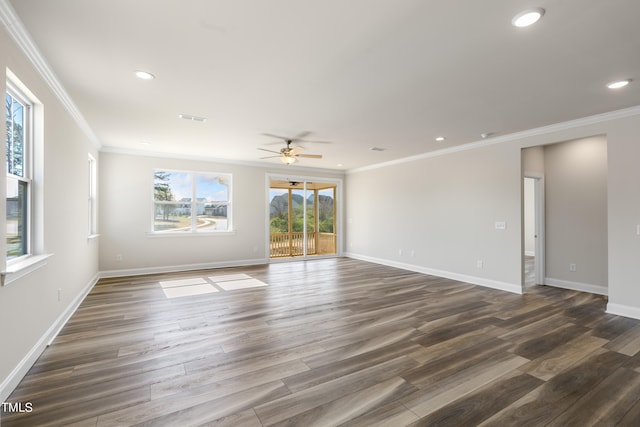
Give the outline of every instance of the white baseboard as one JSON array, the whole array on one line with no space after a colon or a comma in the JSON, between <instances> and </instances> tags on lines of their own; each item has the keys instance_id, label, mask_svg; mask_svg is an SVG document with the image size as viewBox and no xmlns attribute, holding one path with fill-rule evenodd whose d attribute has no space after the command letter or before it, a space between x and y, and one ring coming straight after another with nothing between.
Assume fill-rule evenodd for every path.
<instances>
[{"instance_id":1,"label":"white baseboard","mask_svg":"<svg viewBox=\"0 0 640 427\"><path fill-rule=\"evenodd\" d=\"M100 278L107 278L153 274L198 270L218 268L247 266L267 264L270 260L266 259L253 259L205 263L182 265L178 265L154 267L139 268L115 270L100 271Z\"/></svg>"},{"instance_id":2,"label":"white baseboard","mask_svg":"<svg viewBox=\"0 0 640 427\"><path fill-rule=\"evenodd\" d=\"M608 290L607 286L582 283L569 281L547 277L544 280L545 285L557 287L565 289L573 290L601 295L608 295Z\"/></svg>"},{"instance_id":3,"label":"white baseboard","mask_svg":"<svg viewBox=\"0 0 640 427\"><path fill-rule=\"evenodd\" d=\"M352 253L345 253L343 256L351 258L383 265L435 276L463 282L495 289L518 294L522 294L522 288L520 285L504 282L473 276L465 275L457 273L440 270L409 264L399 262Z\"/></svg>"},{"instance_id":4,"label":"white baseboard","mask_svg":"<svg viewBox=\"0 0 640 427\"><path fill-rule=\"evenodd\" d=\"M97 273L74 299L70 303L64 311L58 317L36 343L9 375L8 377L4 379L0 385L0 402L4 402L14 390L46 348L53 340L64 326L99 279L99 275Z\"/></svg>"},{"instance_id":5,"label":"white baseboard","mask_svg":"<svg viewBox=\"0 0 640 427\"><path fill-rule=\"evenodd\" d=\"M609 302L607 305L606 312L610 314L618 315L630 318L636 319L640 319L640 308L636 307L628 306Z\"/></svg>"}]
</instances>

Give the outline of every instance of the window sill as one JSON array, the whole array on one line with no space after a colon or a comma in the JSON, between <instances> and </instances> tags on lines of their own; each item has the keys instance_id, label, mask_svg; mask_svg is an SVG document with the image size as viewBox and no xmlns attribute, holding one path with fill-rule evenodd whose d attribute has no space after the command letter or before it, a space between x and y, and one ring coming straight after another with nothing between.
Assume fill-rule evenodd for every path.
<instances>
[{"instance_id":1,"label":"window sill","mask_svg":"<svg viewBox=\"0 0 640 427\"><path fill-rule=\"evenodd\" d=\"M0 273L1 279L1 285L5 286L21 278L46 265L48 259L54 254L43 254L41 255L33 255L28 257L23 260L13 263L8 264L4 272Z\"/></svg>"},{"instance_id":2,"label":"window sill","mask_svg":"<svg viewBox=\"0 0 640 427\"><path fill-rule=\"evenodd\" d=\"M236 235L236 230L232 230L230 231L202 232L150 232L146 233L147 237L152 238L160 238L167 237L171 238L182 237L203 237L226 236Z\"/></svg>"}]
</instances>

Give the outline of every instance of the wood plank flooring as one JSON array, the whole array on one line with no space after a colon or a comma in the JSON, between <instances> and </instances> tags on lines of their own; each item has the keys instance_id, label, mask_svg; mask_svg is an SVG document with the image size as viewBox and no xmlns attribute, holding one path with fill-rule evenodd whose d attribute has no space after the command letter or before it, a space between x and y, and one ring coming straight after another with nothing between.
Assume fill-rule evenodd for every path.
<instances>
[{"instance_id":1,"label":"wood plank flooring","mask_svg":"<svg viewBox=\"0 0 640 427\"><path fill-rule=\"evenodd\" d=\"M605 297L536 285L522 296L346 258L101 280L8 400L32 404L31 413L2 413L2 426L308 426L537 426L640 425L640 321L605 314ZM243 273L269 286L167 299L159 282Z\"/></svg>"}]
</instances>

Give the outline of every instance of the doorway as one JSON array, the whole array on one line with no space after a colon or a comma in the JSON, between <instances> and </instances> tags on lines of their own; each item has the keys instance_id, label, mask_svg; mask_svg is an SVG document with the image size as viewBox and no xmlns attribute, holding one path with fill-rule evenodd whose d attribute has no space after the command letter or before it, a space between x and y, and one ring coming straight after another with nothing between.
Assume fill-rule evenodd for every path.
<instances>
[{"instance_id":1,"label":"doorway","mask_svg":"<svg viewBox=\"0 0 640 427\"><path fill-rule=\"evenodd\" d=\"M545 213L544 206L544 177L541 175L532 175L524 176L523 188L523 292L527 288L536 285L544 284L544 277L545 273L544 264L545 257L544 228Z\"/></svg>"},{"instance_id":2,"label":"doorway","mask_svg":"<svg viewBox=\"0 0 640 427\"><path fill-rule=\"evenodd\" d=\"M326 256L335 256L338 252L337 213L337 183L312 181L304 179L300 180L288 179L269 179L269 259L308 258Z\"/></svg>"}]
</instances>

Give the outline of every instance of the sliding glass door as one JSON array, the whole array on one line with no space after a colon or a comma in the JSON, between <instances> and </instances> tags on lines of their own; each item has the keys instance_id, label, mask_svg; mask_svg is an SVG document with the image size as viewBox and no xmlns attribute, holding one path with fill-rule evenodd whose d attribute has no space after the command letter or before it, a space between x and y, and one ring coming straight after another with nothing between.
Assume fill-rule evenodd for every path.
<instances>
[{"instance_id":1,"label":"sliding glass door","mask_svg":"<svg viewBox=\"0 0 640 427\"><path fill-rule=\"evenodd\" d=\"M302 181L278 180L270 180L269 198L270 258L309 257L324 255L337 254L336 201L337 184L333 183Z\"/></svg>"}]
</instances>

